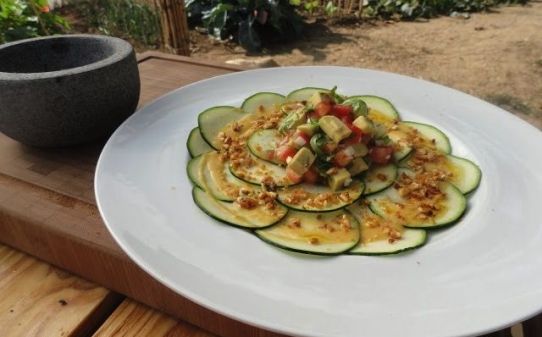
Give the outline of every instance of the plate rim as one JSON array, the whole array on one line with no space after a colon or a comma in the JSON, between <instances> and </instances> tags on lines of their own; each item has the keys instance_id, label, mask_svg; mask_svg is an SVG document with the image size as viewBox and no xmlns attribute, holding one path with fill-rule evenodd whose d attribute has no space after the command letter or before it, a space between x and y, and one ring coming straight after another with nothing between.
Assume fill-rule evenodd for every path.
<instances>
[{"instance_id":1,"label":"plate rim","mask_svg":"<svg viewBox=\"0 0 542 337\"><path fill-rule=\"evenodd\" d=\"M97 208L102 219L112 237L133 262L160 283L181 296L211 311L227 317L232 320L241 322L250 326L278 333L301 336L327 337L317 333L306 334L271 324L267 321L256 320L247 318L241 313L233 312L203 297L196 294L184 287L181 291L178 286L162 276L143 261L139 257L116 233L103 212L99 194L99 176L106 152L112 145L112 141L134 117L143 113L165 99L176 95L181 91L205 84L221 78L238 76L242 74L251 73L255 75L262 73L272 72L278 68L265 68L240 71L215 76L194 82L174 89L150 101L141 107L128 118L113 132L100 153L96 166L93 182ZM541 132L536 127L515 115L497 106L477 97L447 86L427 80L390 72L373 69L338 66L286 66L277 69L312 69L317 70L321 69L334 70L332 69L363 71L377 75L381 74L396 76L406 80L419 82L438 87L477 101L477 103L499 112L498 118L505 118L521 124L523 128L527 128L536 132ZM542 302L538 310L529 314L518 315L496 326L460 335L445 335L452 337L462 337L488 333L500 330L511 325L528 319L542 313Z\"/></svg>"}]
</instances>

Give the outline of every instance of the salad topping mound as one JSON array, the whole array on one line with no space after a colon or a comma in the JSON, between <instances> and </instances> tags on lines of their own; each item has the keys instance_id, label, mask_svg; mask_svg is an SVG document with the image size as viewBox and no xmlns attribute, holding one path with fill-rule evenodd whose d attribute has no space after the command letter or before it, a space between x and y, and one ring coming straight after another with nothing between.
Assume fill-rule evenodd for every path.
<instances>
[{"instance_id":1,"label":"salad topping mound","mask_svg":"<svg viewBox=\"0 0 542 337\"><path fill-rule=\"evenodd\" d=\"M427 241L427 230L453 224L466 210L466 195L478 186L481 175L479 168L469 160L451 155L451 146L446 134L431 125L402 121L396 109L388 100L374 96L345 96L337 93L335 89L301 88L285 96L267 92L255 94L246 99L240 108L224 106L209 108L198 116L198 127L191 132L187 144L193 158L188 165L187 172L194 185L193 196L196 203L205 213L227 224L250 229L262 240L286 249L315 254L338 254L342 253L368 255L397 253L422 246Z\"/></svg>"}]
</instances>

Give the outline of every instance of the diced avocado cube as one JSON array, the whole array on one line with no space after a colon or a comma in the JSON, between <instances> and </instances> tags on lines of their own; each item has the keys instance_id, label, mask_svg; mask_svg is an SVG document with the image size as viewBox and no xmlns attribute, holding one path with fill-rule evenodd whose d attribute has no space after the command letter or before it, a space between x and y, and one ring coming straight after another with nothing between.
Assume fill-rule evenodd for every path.
<instances>
[{"instance_id":1,"label":"diced avocado cube","mask_svg":"<svg viewBox=\"0 0 542 337\"><path fill-rule=\"evenodd\" d=\"M302 124L298 126L297 125L297 130L306 134L309 136L311 136L319 129L319 125L317 124L308 123L306 124Z\"/></svg>"},{"instance_id":2,"label":"diced avocado cube","mask_svg":"<svg viewBox=\"0 0 542 337\"><path fill-rule=\"evenodd\" d=\"M374 126L371 120L370 120L365 116L359 116L353 121L353 125L360 129L363 133L368 134L373 134L374 130Z\"/></svg>"},{"instance_id":3,"label":"diced avocado cube","mask_svg":"<svg viewBox=\"0 0 542 337\"><path fill-rule=\"evenodd\" d=\"M296 110L292 111L279 122L278 128L281 132L295 128L299 125L305 123L307 110L305 107L301 107Z\"/></svg>"},{"instance_id":4,"label":"diced avocado cube","mask_svg":"<svg viewBox=\"0 0 542 337\"><path fill-rule=\"evenodd\" d=\"M287 167L299 175L302 175L308 170L315 160L315 156L308 148L304 147L298 151L288 164Z\"/></svg>"},{"instance_id":5,"label":"diced avocado cube","mask_svg":"<svg viewBox=\"0 0 542 337\"><path fill-rule=\"evenodd\" d=\"M351 182L351 175L346 169L342 168L339 168L334 174L329 176L328 183L330 187L333 191L336 191L342 189L350 180Z\"/></svg>"},{"instance_id":6,"label":"diced avocado cube","mask_svg":"<svg viewBox=\"0 0 542 337\"><path fill-rule=\"evenodd\" d=\"M338 143L342 140L348 137L352 132L341 120L334 116L327 115L320 118L319 123L320 127L326 134L330 138L336 143Z\"/></svg>"},{"instance_id":7,"label":"diced avocado cube","mask_svg":"<svg viewBox=\"0 0 542 337\"><path fill-rule=\"evenodd\" d=\"M353 155L355 157L361 157L365 156L368 152L368 150L367 146L363 143L357 143L350 146L352 147L354 152Z\"/></svg>"},{"instance_id":8,"label":"diced avocado cube","mask_svg":"<svg viewBox=\"0 0 542 337\"><path fill-rule=\"evenodd\" d=\"M348 167L348 170L351 176L355 176L365 171L369 168L367 164L363 159L364 158L355 158Z\"/></svg>"},{"instance_id":9,"label":"diced avocado cube","mask_svg":"<svg viewBox=\"0 0 542 337\"><path fill-rule=\"evenodd\" d=\"M387 136L387 133L388 131L385 125L378 123L374 123L374 133L373 133L375 138L382 138Z\"/></svg>"},{"instance_id":10,"label":"diced avocado cube","mask_svg":"<svg viewBox=\"0 0 542 337\"><path fill-rule=\"evenodd\" d=\"M331 101L331 97L328 93L322 92L317 92L313 94L309 100L308 103L314 107L318 104L322 102L326 103L330 103Z\"/></svg>"}]
</instances>

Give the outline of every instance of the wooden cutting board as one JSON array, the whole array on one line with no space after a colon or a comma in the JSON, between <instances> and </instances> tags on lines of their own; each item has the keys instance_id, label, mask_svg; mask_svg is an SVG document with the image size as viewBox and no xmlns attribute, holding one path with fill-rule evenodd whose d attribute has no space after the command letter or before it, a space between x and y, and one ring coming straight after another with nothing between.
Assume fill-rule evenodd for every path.
<instances>
[{"instance_id":1,"label":"wooden cutting board","mask_svg":"<svg viewBox=\"0 0 542 337\"><path fill-rule=\"evenodd\" d=\"M261 330L225 317L195 304L161 285L132 262L116 244L104 226L96 207L93 184L95 165L104 143L65 149L37 149L26 147L0 134L0 241L141 302L221 336L279 336L273 333ZM139 67L141 79L141 89L140 106L174 89L202 79L242 70L234 67L200 62L190 58L154 53L144 53L139 58Z\"/></svg>"}]
</instances>

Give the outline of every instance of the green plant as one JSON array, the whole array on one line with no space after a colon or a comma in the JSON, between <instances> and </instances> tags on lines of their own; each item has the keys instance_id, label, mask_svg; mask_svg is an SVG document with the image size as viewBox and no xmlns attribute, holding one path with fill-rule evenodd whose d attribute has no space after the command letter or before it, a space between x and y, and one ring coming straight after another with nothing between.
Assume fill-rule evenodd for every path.
<instances>
[{"instance_id":1,"label":"green plant","mask_svg":"<svg viewBox=\"0 0 542 337\"><path fill-rule=\"evenodd\" d=\"M76 10L80 12L89 25L104 34L109 35L113 35L134 40L139 42L147 46L158 46L160 42L160 27L159 18L155 9L147 4L139 2L135 0L85 0L83 1L74 3Z\"/></svg>"},{"instance_id":2,"label":"green plant","mask_svg":"<svg viewBox=\"0 0 542 337\"><path fill-rule=\"evenodd\" d=\"M455 13L463 13L483 11L500 4L524 4L529 0L363 0L359 1L353 0L328 0L327 2L318 0L290 0L292 4L303 10L309 15L319 14L327 16L332 16L356 13L364 17L381 18L385 19L398 18L405 20L413 20L417 18L429 18L441 15L449 15Z\"/></svg>"},{"instance_id":3,"label":"green plant","mask_svg":"<svg viewBox=\"0 0 542 337\"><path fill-rule=\"evenodd\" d=\"M0 0L0 43L41 36L62 33L68 29L68 24L62 17L51 11L48 6L47 0Z\"/></svg>"},{"instance_id":4,"label":"green plant","mask_svg":"<svg viewBox=\"0 0 542 337\"><path fill-rule=\"evenodd\" d=\"M366 7L362 9L363 13L368 16L375 16L387 19L396 16L406 20L412 20L419 17L428 18L434 17L440 15L449 15L455 12L476 12L486 10L499 4L506 4L517 3L524 4L529 0L368 0Z\"/></svg>"},{"instance_id":5,"label":"green plant","mask_svg":"<svg viewBox=\"0 0 542 337\"><path fill-rule=\"evenodd\" d=\"M299 36L302 28L302 19L296 12L294 7L286 0L187 0L186 6L189 23L193 26L203 26L210 35L221 40L234 40L247 50L252 51L259 51L265 43L290 39Z\"/></svg>"}]
</instances>

